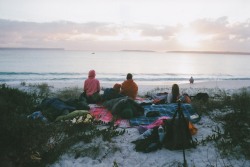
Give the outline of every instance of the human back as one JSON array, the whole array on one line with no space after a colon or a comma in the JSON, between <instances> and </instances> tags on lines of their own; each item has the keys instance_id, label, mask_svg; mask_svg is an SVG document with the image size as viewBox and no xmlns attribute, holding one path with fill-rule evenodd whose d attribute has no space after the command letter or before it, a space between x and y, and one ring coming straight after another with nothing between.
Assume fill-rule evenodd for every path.
<instances>
[{"instance_id":1,"label":"human back","mask_svg":"<svg viewBox=\"0 0 250 167\"><path fill-rule=\"evenodd\" d=\"M120 92L121 84L116 83L113 87L114 88L108 88L104 89L104 92L102 96L102 100L105 101L117 98L124 96L120 94Z\"/></svg>"},{"instance_id":2,"label":"human back","mask_svg":"<svg viewBox=\"0 0 250 167\"><path fill-rule=\"evenodd\" d=\"M171 93L168 94L167 98L167 102L170 103L177 103L178 100L180 100L185 103L191 103L191 100L187 94L185 94L181 95L180 92L179 86L177 84L173 84L172 87Z\"/></svg>"},{"instance_id":3,"label":"human back","mask_svg":"<svg viewBox=\"0 0 250 167\"><path fill-rule=\"evenodd\" d=\"M137 95L138 91L138 87L136 83L134 82L133 77L131 73L128 73L127 76L127 80L124 81L121 86L121 94L129 97L133 99L135 99Z\"/></svg>"},{"instance_id":4,"label":"human back","mask_svg":"<svg viewBox=\"0 0 250 167\"><path fill-rule=\"evenodd\" d=\"M90 70L88 74L88 77L84 82L83 90L86 96L88 101L90 102L94 102L98 101L97 99L91 100L89 99L98 98L99 98L100 94L99 96L100 88L100 84L99 80L95 78L96 75L95 70Z\"/></svg>"}]
</instances>

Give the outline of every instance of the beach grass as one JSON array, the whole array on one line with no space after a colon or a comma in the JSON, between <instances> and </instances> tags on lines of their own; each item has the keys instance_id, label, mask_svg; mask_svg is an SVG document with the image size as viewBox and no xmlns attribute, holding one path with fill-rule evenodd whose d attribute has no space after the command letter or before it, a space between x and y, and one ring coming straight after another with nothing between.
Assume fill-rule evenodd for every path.
<instances>
[{"instance_id":1,"label":"beach grass","mask_svg":"<svg viewBox=\"0 0 250 167\"><path fill-rule=\"evenodd\" d=\"M36 108L42 98L54 96L55 97L64 99L73 98L78 98L81 91L78 87L66 88L55 92L51 91L50 86L46 84L28 85L34 88L32 91L28 92L17 89L11 88L4 84L0 88L0 112L1 110L0 130L2 138L0 145L1 149L0 154L0 166L4 165L23 166L44 166L52 163L58 160L59 156L65 153L70 149L73 154L77 157L87 154L92 155L98 155L100 151L99 147L93 145L93 148L85 148L83 150L75 148L69 149L77 143L82 142L91 143L96 138L102 136L102 140L109 142L114 136L122 135L126 131L118 131L114 126L106 126L109 128L98 129L98 123L93 120L88 124L74 124L71 122L60 122L49 124L45 124L38 120L30 120L26 117L37 109ZM216 131L217 135L219 133L219 138L215 138L206 142L214 141L219 149L221 154L225 156L236 156L242 155L249 159L250 155L250 135L249 127L250 103L250 94L246 89L242 89L239 93L236 93L231 96L220 90L217 98L211 98L207 101L201 101L193 100L192 102L199 115L213 115L214 112L219 112L222 114L217 114L213 119L223 124L221 131ZM113 152L120 149L109 145ZM115 161L113 166L118 166ZM162 91L162 89L157 89L157 91ZM11 124L9 122L16 122Z\"/></svg>"},{"instance_id":2,"label":"beach grass","mask_svg":"<svg viewBox=\"0 0 250 167\"><path fill-rule=\"evenodd\" d=\"M5 85L1 85L0 92L0 112L1 110L0 125L1 138L0 147L0 166L45 166L56 161L59 157L75 144L81 142L90 142L95 138L101 138L105 141L110 141L111 138L118 135L122 135L125 131L117 131L116 127L111 125L106 128L98 129L96 125L103 124L92 119L87 123L74 123L70 121L68 122L59 122L46 124L39 120L32 120L27 118L27 116L37 110L36 109L38 100L35 98L40 98L46 94L39 92L39 90L47 92L47 88L46 84L41 87L38 85L38 91L25 92L14 88L10 88ZM71 92L68 94L73 95L71 91L67 90L66 92ZM64 91L63 95L67 94ZM93 152L93 149L89 150Z\"/></svg>"},{"instance_id":3,"label":"beach grass","mask_svg":"<svg viewBox=\"0 0 250 167\"><path fill-rule=\"evenodd\" d=\"M250 93L244 88L237 94L233 94L231 98L229 100L228 98L224 100L225 106L228 106L231 111L232 112L229 112L223 116L219 116L218 118L219 120L224 122L223 127L224 132L223 136L223 140L220 141L218 145L224 154L228 155L234 153L236 157L242 154L249 160L250 158L250 120Z\"/></svg>"}]
</instances>

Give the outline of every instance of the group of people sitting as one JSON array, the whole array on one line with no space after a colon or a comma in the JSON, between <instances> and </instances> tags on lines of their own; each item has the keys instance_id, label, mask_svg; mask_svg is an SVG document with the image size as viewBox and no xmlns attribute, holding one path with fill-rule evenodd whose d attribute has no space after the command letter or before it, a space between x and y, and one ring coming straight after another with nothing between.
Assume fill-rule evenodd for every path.
<instances>
[{"instance_id":1,"label":"group of people sitting","mask_svg":"<svg viewBox=\"0 0 250 167\"><path fill-rule=\"evenodd\" d=\"M90 70L88 74L88 78L84 81L83 92L78 99L70 99L66 101L56 98L45 98L42 102L38 107L37 110L43 113L38 112L33 115L29 115L32 117L40 117L41 114L43 114L51 121L55 121L56 117L61 115L65 115L75 110L90 110L89 104L101 104L109 110L112 114L122 118L129 119L135 117L144 115L144 108L142 107L142 103L138 102L137 96L138 94L138 85L134 82L132 73L128 73L125 81L120 84L116 83L112 88L106 88L102 94L100 93L101 89L99 80L96 78L96 74L95 70ZM171 92L167 93L164 93L163 100L162 97L151 103L157 104L170 103L175 103L179 101L183 103L191 103L191 100L189 96L185 94L180 94L179 86L177 84L173 84Z\"/></svg>"},{"instance_id":2,"label":"group of people sitting","mask_svg":"<svg viewBox=\"0 0 250 167\"><path fill-rule=\"evenodd\" d=\"M96 75L95 70L90 70L88 74L88 78L84 81L83 94L83 95L87 100L88 103L97 103L117 98L126 96L134 100L136 99L138 92L138 85L134 82L132 73L128 73L126 79L122 84L117 83L112 87L114 88L107 88L105 89L103 94L101 96L100 91L101 89L99 80L95 78ZM179 87L177 84L173 84L171 93L168 93L167 99L166 102L169 103L174 103L180 100L185 103L191 103L191 100L188 95L185 94L181 95L180 92Z\"/></svg>"},{"instance_id":3,"label":"group of people sitting","mask_svg":"<svg viewBox=\"0 0 250 167\"><path fill-rule=\"evenodd\" d=\"M95 70L90 70L88 74L88 78L84 81L83 92L83 93L86 98L88 103L98 103L104 101L110 100L116 98L127 96L132 99L135 100L138 93L138 88L137 84L133 81L133 77L131 73L128 73L126 79L122 84L117 83L112 87L114 88L107 88L105 89L103 94L101 95L100 96L100 91L101 89L99 80L95 78L96 75Z\"/></svg>"}]
</instances>

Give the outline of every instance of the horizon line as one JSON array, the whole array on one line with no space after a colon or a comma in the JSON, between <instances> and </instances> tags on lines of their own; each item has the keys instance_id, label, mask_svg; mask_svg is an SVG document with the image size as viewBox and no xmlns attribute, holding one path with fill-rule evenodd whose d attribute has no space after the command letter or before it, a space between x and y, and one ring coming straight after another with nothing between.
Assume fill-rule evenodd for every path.
<instances>
[{"instance_id":1,"label":"horizon line","mask_svg":"<svg viewBox=\"0 0 250 167\"><path fill-rule=\"evenodd\" d=\"M159 51L153 50L135 49L131 49L113 50L90 50L72 49L67 49L59 47L57 48L56 46L55 48L51 47L0 47L1 50L9 50L7 49L14 50L19 50L17 49L24 50L57 50L74 51L82 51L99 52L101 51L106 52L112 52L116 51L129 52L156 52L179 53L196 53L213 54L237 54L250 55L250 52L238 51L213 51L215 50L211 51L207 50L202 51L198 50L173 50Z\"/></svg>"}]
</instances>

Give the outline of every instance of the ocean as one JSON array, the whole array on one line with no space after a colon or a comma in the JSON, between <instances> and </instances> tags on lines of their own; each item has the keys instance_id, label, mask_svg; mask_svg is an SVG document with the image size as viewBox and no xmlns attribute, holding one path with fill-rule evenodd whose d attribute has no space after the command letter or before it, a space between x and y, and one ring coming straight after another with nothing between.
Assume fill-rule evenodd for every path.
<instances>
[{"instance_id":1,"label":"ocean","mask_svg":"<svg viewBox=\"0 0 250 167\"><path fill-rule=\"evenodd\" d=\"M250 80L250 68L249 64L250 60L250 55L216 54L190 53L150 52L130 51L108 52L74 51L63 50L29 49L0 49L0 83L13 84L17 84L22 82L29 83L45 83L56 82L67 83L65 82L77 83L76 85L82 84L87 77L88 71L92 69L96 70L96 76L100 81L101 84L109 84L120 83L125 80L127 73L133 73L133 78L138 84L145 85L163 85L169 83L188 83L189 78L193 75L195 82L211 81L218 80Z\"/></svg>"}]
</instances>

